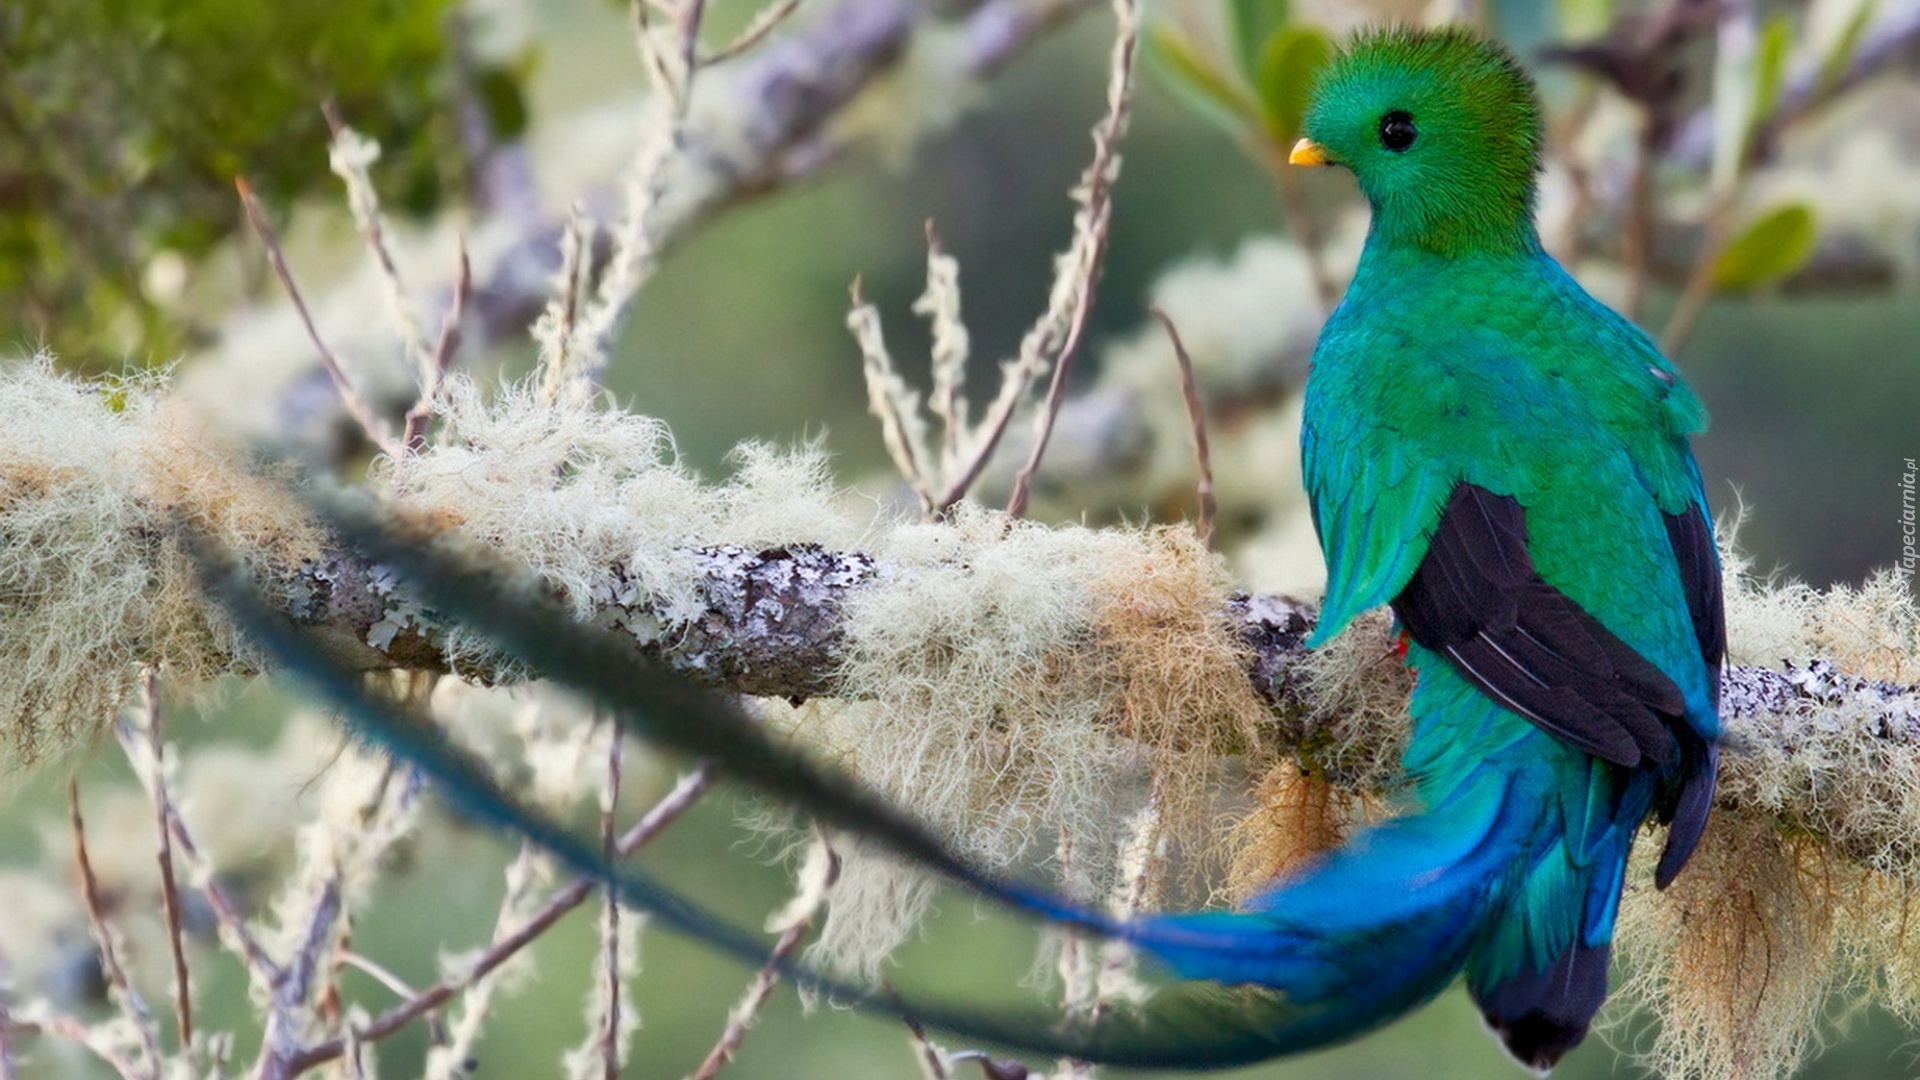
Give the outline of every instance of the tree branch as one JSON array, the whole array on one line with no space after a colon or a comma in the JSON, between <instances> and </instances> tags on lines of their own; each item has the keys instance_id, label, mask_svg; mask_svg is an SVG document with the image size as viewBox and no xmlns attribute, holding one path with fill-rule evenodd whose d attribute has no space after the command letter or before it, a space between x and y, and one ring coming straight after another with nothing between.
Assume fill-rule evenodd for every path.
<instances>
[{"instance_id":1,"label":"tree branch","mask_svg":"<svg viewBox=\"0 0 1920 1080\"><path fill-rule=\"evenodd\" d=\"M638 592L631 575L620 563L608 567L592 593L593 622L634 636L636 649L713 688L797 700L844 692L838 673L847 641L843 614L856 597L909 572L866 554L799 545L756 551L727 545L696 549L697 581L706 606L693 616L667 622ZM275 586L290 616L339 657L349 641L359 667L452 671L483 680L511 679L512 674L477 661L452 662L443 651L440 628L395 590L388 573L341 553L299 567ZM1769 737L1755 727L1761 718L1804 714L1838 705L1873 703L1882 708L1883 737L1920 749L1920 688L1847 675L1829 661L1801 667L1728 666L1722 681L1722 713L1733 745ZM1282 597L1240 595L1225 602L1222 628L1240 637L1253 687L1281 721L1298 725L1286 742L1299 743L1312 734L1311 725L1327 721L1303 664L1318 614L1314 605ZM379 647L367 642L382 623L404 627Z\"/></svg>"}]
</instances>

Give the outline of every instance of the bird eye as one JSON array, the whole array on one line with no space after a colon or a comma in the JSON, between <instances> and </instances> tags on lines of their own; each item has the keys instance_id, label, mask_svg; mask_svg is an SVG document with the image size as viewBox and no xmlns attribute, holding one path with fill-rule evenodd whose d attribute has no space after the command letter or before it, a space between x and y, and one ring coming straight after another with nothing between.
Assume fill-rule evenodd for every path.
<instances>
[{"instance_id":1,"label":"bird eye","mask_svg":"<svg viewBox=\"0 0 1920 1080\"><path fill-rule=\"evenodd\" d=\"M1403 152L1413 144L1417 135L1417 130L1410 113L1396 110L1385 115L1380 122L1379 137L1382 146L1392 152Z\"/></svg>"}]
</instances>

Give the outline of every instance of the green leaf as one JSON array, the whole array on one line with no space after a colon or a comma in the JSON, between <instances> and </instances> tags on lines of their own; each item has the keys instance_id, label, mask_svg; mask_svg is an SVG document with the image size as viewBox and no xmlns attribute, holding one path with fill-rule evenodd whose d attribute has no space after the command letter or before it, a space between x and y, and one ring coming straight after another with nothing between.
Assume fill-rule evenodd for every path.
<instances>
[{"instance_id":1,"label":"green leaf","mask_svg":"<svg viewBox=\"0 0 1920 1080\"><path fill-rule=\"evenodd\" d=\"M1749 133L1770 116L1778 100L1791 39L1791 25L1787 16L1777 13L1768 17L1762 30L1755 70L1755 87L1752 113L1749 122Z\"/></svg>"},{"instance_id":2,"label":"green leaf","mask_svg":"<svg viewBox=\"0 0 1920 1080\"><path fill-rule=\"evenodd\" d=\"M1731 289L1750 288L1786 277L1804 265L1814 251L1817 232L1814 213L1806 203L1796 202L1776 207L1758 218L1724 248L1714 266L1715 285Z\"/></svg>"},{"instance_id":3,"label":"green leaf","mask_svg":"<svg viewBox=\"0 0 1920 1080\"><path fill-rule=\"evenodd\" d=\"M1564 41L1581 41L1601 37L1613 24L1613 0L1559 0L1555 6L1558 18L1554 33L1558 39Z\"/></svg>"},{"instance_id":4,"label":"green leaf","mask_svg":"<svg viewBox=\"0 0 1920 1080\"><path fill-rule=\"evenodd\" d=\"M1276 32L1287 24L1290 13L1289 0L1228 0L1229 32L1241 70L1249 81L1255 80L1261 69L1265 49Z\"/></svg>"},{"instance_id":5,"label":"green leaf","mask_svg":"<svg viewBox=\"0 0 1920 1080\"><path fill-rule=\"evenodd\" d=\"M1819 97L1826 97L1836 88L1851 62L1863 33L1877 7L1877 0L1860 0L1831 51L1822 61L1817 93Z\"/></svg>"},{"instance_id":6,"label":"green leaf","mask_svg":"<svg viewBox=\"0 0 1920 1080\"><path fill-rule=\"evenodd\" d=\"M1260 103L1230 74L1223 71L1189 39L1171 28L1161 25L1149 28L1145 38L1146 53L1150 66L1165 79L1177 98L1195 114L1234 135L1243 135L1248 127L1259 122L1261 115Z\"/></svg>"},{"instance_id":7,"label":"green leaf","mask_svg":"<svg viewBox=\"0 0 1920 1080\"><path fill-rule=\"evenodd\" d=\"M1308 26L1281 28L1269 38L1262 53L1257 88L1268 131L1275 143L1284 149L1299 136L1313 79L1333 55L1333 43L1323 31Z\"/></svg>"}]
</instances>

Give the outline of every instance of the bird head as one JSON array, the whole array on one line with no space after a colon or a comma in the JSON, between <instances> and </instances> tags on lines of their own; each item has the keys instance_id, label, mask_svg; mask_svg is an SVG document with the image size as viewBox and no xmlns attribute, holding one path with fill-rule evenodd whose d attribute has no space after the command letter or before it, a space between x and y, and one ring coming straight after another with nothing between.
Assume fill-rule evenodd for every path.
<instances>
[{"instance_id":1,"label":"bird head","mask_svg":"<svg viewBox=\"0 0 1920 1080\"><path fill-rule=\"evenodd\" d=\"M1301 139L1289 157L1294 164L1333 164L1350 168L1373 209L1375 233L1389 243L1411 243L1442 254L1518 249L1531 243L1534 178L1539 168L1542 133L1539 105L1531 80L1507 50L1464 29L1418 30L1392 27L1360 34L1327 65L1314 85Z\"/></svg>"}]
</instances>

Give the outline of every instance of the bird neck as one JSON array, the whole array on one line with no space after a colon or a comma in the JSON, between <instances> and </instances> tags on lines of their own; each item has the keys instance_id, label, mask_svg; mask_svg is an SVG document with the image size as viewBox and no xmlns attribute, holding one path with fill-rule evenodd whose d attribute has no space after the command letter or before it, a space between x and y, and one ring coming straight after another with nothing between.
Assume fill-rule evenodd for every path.
<instances>
[{"instance_id":1,"label":"bird neck","mask_svg":"<svg viewBox=\"0 0 1920 1080\"><path fill-rule=\"evenodd\" d=\"M1393 208L1375 207L1362 253L1360 272L1365 273L1370 264L1421 264L1435 261L1498 262L1504 261L1525 262L1542 256L1544 252L1530 214L1513 218L1462 217L1458 218L1424 217L1416 220L1394 212Z\"/></svg>"},{"instance_id":2,"label":"bird neck","mask_svg":"<svg viewBox=\"0 0 1920 1080\"><path fill-rule=\"evenodd\" d=\"M1527 258L1541 250L1533 219L1530 195L1523 195L1497 206L1476 206L1463 213L1439 200L1428 198L1375 199L1366 248L1392 251L1411 250L1445 258L1479 256Z\"/></svg>"},{"instance_id":3,"label":"bird neck","mask_svg":"<svg viewBox=\"0 0 1920 1080\"><path fill-rule=\"evenodd\" d=\"M1443 251L1383 228L1376 217L1341 307L1356 315L1362 311L1395 310L1409 317L1445 318L1473 304L1481 293L1497 290L1517 303L1519 294L1511 292L1512 283L1520 281L1548 283L1556 279L1552 258L1545 252L1530 224L1520 236L1500 245L1474 244Z\"/></svg>"}]
</instances>

